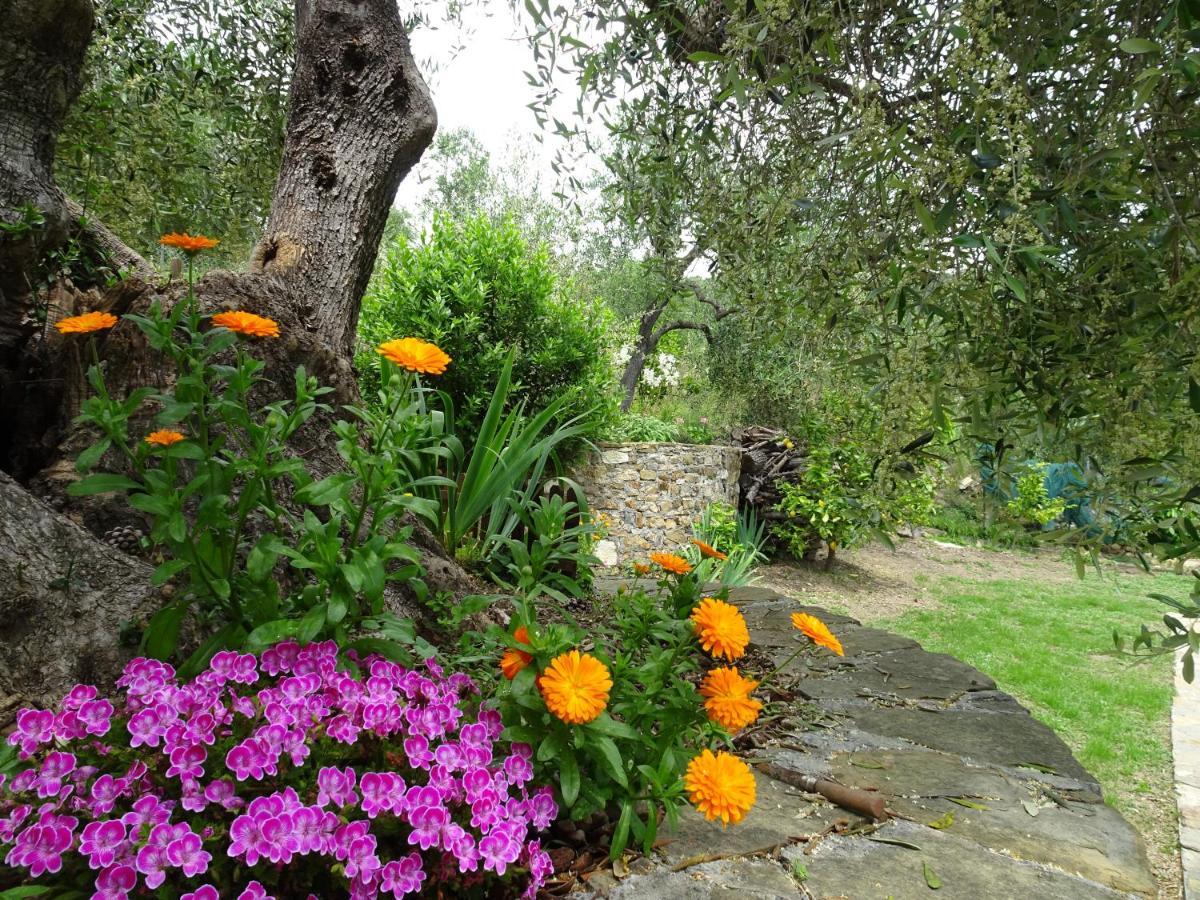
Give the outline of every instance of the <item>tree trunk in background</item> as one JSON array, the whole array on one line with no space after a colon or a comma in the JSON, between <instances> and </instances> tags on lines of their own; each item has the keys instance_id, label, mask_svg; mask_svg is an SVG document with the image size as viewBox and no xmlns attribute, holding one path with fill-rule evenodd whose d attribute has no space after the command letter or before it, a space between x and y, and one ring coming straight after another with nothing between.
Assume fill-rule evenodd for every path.
<instances>
[{"instance_id":1,"label":"tree trunk in background","mask_svg":"<svg viewBox=\"0 0 1200 900\"><path fill-rule=\"evenodd\" d=\"M396 188L432 139L437 120L429 92L415 65L395 0L297 0L297 53L284 150L268 225L247 273L212 272L197 285L198 300L206 309L241 308L277 319L284 336L262 346L269 381L286 395L298 364L334 388L341 403L358 400L351 362L359 308ZM97 308L119 313L144 309L155 296L176 300L183 289L178 283L162 285L152 268L100 224L80 225L78 208L55 186L51 171L57 134L80 85L94 18L90 0L0 0L0 222L10 226L28 219L30 207L46 220L42 226L0 233L0 422L0 469L38 487L61 507L75 449L69 423L82 397L80 341L67 342L50 326L63 316ZM136 620L157 602L149 588L148 567L109 548L0 471L0 621L28 625L5 633L0 649L0 690L40 699L78 677L100 682L113 676L123 653L116 642L121 621ZM123 323L97 338L110 387L116 394L158 380L160 363L131 324ZM129 276L112 288L77 286L60 279L53 291L39 290L39 268L46 255L73 237L88 251ZM298 435L297 448L318 477L339 466L328 429L312 423ZM432 541L424 543L432 588L463 592L475 587L470 577ZM30 314L39 301L48 307L44 325ZM108 525L93 513L86 522L94 531ZM81 522L85 512L66 507Z\"/></svg>"}]
</instances>

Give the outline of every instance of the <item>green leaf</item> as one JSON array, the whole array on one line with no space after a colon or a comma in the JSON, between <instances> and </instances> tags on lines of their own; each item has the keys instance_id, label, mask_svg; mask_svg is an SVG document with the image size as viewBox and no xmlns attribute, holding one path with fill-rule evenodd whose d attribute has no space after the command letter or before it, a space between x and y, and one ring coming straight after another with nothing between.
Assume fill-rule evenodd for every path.
<instances>
[{"instance_id":1,"label":"green leaf","mask_svg":"<svg viewBox=\"0 0 1200 900\"><path fill-rule=\"evenodd\" d=\"M1026 300L1026 288L1024 283L1013 276L1005 274L1004 281L1021 302Z\"/></svg>"},{"instance_id":2,"label":"green leaf","mask_svg":"<svg viewBox=\"0 0 1200 900\"><path fill-rule=\"evenodd\" d=\"M274 535L263 535L256 543L247 556L246 563L246 573L255 581L263 581L271 575L280 554L278 549L279 539Z\"/></svg>"},{"instance_id":3,"label":"green leaf","mask_svg":"<svg viewBox=\"0 0 1200 900\"><path fill-rule=\"evenodd\" d=\"M382 638L366 637L357 639L347 645L347 649L351 649L363 656L377 654L390 661L409 666L413 664L413 655L408 649L398 642Z\"/></svg>"},{"instance_id":4,"label":"green leaf","mask_svg":"<svg viewBox=\"0 0 1200 900\"><path fill-rule=\"evenodd\" d=\"M301 618L297 638L300 642L305 643L313 641L325 626L326 620L326 604L318 604L312 608Z\"/></svg>"},{"instance_id":5,"label":"green leaf","mask_svg":"<svg viewBox=\"0 0 1200 900\"><path fill-rule=\"evenodd\" d=\"M950 827L954 822L955 817L953 811L948 811L942 816L926 824L927 826L936 830L944 830Z\"/></svg>"},{"instance_id":6,"label":"green leaf","mask_svg":"<svg viewBox=\"0 0 1200 900\"><path fill-rule=\"evenodd\" d=\"M1193 377L1189 377L1189 383L1188 394L1190 406L1193 412L1200 414L1200 383Z\"/></svg>"},{"instance_id":7,"label":"green leaf","mask_svg":"<svg viewBox=\"0 0 1200 900\"><path fill-rule=\"evenodd\" d=\"M142 643L142 651L150 657L161 660L167 659L176 649L182 621L189 604L180 602L166 606L159 610L151 619L143 636Z\"/></svg>"},{"instance_id":8,"label":"green leaf","mask_svg":"<svg viewBox=\"0 0 1200 900\"><path fill-rule=\"evenodd\" d=\"M128 499L129 504L136 509L143 511L155 516L164 517L169 516L172 511L172 504L167 498L154 494L139 493L130 495Z\"/></svg>"},{"instance_id":9,"label":"green leaf","mask_svg":"<svg viewBox=\"0 0 1200 900\"><path fill-rule=\"evenodd\" d=\"M587 730L592 731L615 738L637 740L641 740L641 735L627 724L614 720L607 711L603 711L599 717L583 727Z\"/></svg>"},{"instance_id":10,"label":"green leaf","mask_svg":"<svg viewBox=\"0 0 1200 900\"><path fill-rule=\"evenodd\" d=\"M205 453L202 447L197 444L190 441L184 441L172 445L166 448L161 455L176 459L187 459L197 461L205 459Z\"/></svg>"},{"instance_id":11,"label":"green leaf","mask_svg":"<svg viewBox=\"0 0 1200 900\"><path fill-rule=\"evenodd\" d=\"M621 802L621 812L616 826L613 833L610 850L610 859L616 860L628 844L631 823L634 813L634 807L632 801L624 798ZM651 814L655 814L652 809Z\"/></svg>"},{"instance_id":12,"label":"green leaf","mask_svg":"<svg viewBox=\"0 0 1200 900\"><path fill-rule=\"evenodd\" d=\"M559 758L559 775L560 789L565 806L569 810L578 798L581 784L578 762L572 750L566 749Z\"/></svg>"},{"instance_id":13,"label":"green leaf","mask_svg":"<svg viewBox=\"0 0 1200 900\"><path fill-rule=\"evenodd\" d=\"M296 637L300 630L302 619L278 619L260 625L250 632L245 642L246 651L256 652L285 639Z\"/></svg>"},{"instance_id":14,"label":"green leaf","mask_svg":"<svg viewBox=\"0 0 1200 900\"><path fill-rule=\"evenodd\" d=\"M32 885L25 885L7 889L0 893L0 899L5 900L39 896L52 889L48 886Z\"/></svg>"},{"instance_id":15,"label":"green leaf","mask_svg":"<svg viewBox=\"0 0 1200 900\"><path fill-rule=\"evenodd\" d=\"M546 762L552 760L564 750L565 744L561 733L556 731L550 734L543 739L537 747L536 758L537 762Z\"/></svg>"},{"instance_id":16,"label":"green leaf","mask_svg":"<svg viewBox=\"0 0 1200 900\"><path fill-rule=\"evenodd\" d=\"M312 505L323 506L349 495L349 491L354 481L353 476L347 473L339 473L307 485L296 492L295 496L298 501Z\"/></svg>"},{"instance_id":17,"label":"green leaf","mask_svg":"<svg viewBox=\"0 0 1200 900\"><path fill-rule=\"evenodd\" d=\"M83 473L95 466L103 455L109 448L112 442L109 438L105 437L81 453L76 460L75 467L77 472Z\"/></svg>"},{"instance_id":18,"label":"green leaf","mask_svg":"<svg viewBox=\"0 0 1200 900\"><path fill-rule=\"evenodd\" d=\"M947 797L948 800L960 806L974 810L985 811L989 809L989 807L981 803L962 797Z\"/></svg>"},{"instance_id":19,"label":"green leaf","mask_svg":"<svg viewBox=\"0 0 1200 900\"><path fill-rule=\"evenodd\" d=\"M179 559L172 559L161 564L155 569L150 582L155 586L160 586L166 583L177 574L187 568L189 564L187 560Z\"/></svg>"},{"instance_id":20,"label":"green leaf","mask_svg":"<svg viewBox=\"0 0 1200 900\"><path fill-rule=\"evenodd\" d=\"M933 216L930 211L920 200L914 199L913 204L914 210L921 225L927 235L933 237L937 235L937 230Z\"/></svg>"},{"instance_id":21,"label":"green leaf","mask_svg":"<svg viewBox=\"0 0 1200 900\"><path fill-rule=\"evenodd\" d=\"M72 496L87 496L105 493L112 493L140 489L143 485L125 476L109 473L96 473L71 484L68 488L68 494Z\"/></svg>"},{"instance_id":22,"label":"green leaf","mask_svg":"<svg viewBox=\"0 0 1200 900\"><path fill-rule=\"evenodd\" d=\"M598 750L614 778L627 791L629 786L628 779L620 752L612 739L606 736L591 738L592 746Z\"/></svg>"},{"instance_id":23,"label":"green leaf","mask_svg":"<svg viewBox=\"0 0 1200 900\"><path fill-rule=\"evenodd\" d=\"M726 61L726 57L722 54L706 51L697 51L688 55L688 60L692 62L722 62Z\"/></svg>"},{"instance_id":24,"label":"green leaf","mask_svg":"<svg viewBox=\"0 0 1200 900\"><path fill-rule=\"evenodd\" d=\"M1147 39L1134 37L1122 40L1119 45L1122 50L1128 53L1135 54L1142 54L1161 51L1163 47L1158 43Z\"/></svg>"},{"instance_id":25,"label":"green leaf","mask_svg":"<svg viewBox=\"0 0 1200 900\"><path fill-rule=\"evenodd\" d=\"M928 863L923 861L923 873L925 881L930 889L935 890L942 888L942 882Z\"/></svg>"},{"instance_id":26,"label":"green leaf","mask_svg":"<svg viewBox=\"0 0 1200 900\"><path fill-rule=\"evenodd\" d=\"M204 668L215 653L223 649L231 649L240 647L246 635L244 628L240 624L230 623L209 637L195 650L178 670L179 676L183 678L191 678L198 674Z\"/></svg>"},{"instance_id":27,"label":"green leaf","mask_svg":"<svg viewBox=\"0 0 1200 900\"><path fill-rule=\"evenodd\" d=\"M1185 681L1190 684L1194 679L1194 654L1190 649L1183 655L1182 668L1182 674Z\"/></svg>"}]
</instances>

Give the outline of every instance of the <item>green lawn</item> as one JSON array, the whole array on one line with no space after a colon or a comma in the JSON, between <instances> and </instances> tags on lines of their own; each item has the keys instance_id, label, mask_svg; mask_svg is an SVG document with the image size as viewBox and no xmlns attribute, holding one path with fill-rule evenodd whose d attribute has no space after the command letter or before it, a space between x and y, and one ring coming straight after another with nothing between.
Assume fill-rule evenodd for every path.
<instances>
[{"instance_id":1,"label":"green lawn","mask_svg":"<svg viewBox=\"0 0 1200 900\"><path fill-rule=\"evenodd\" d=\"M1114 627L1129 636L1142 622L1157 622L1166 608L1145 596L1150 591L1184 597L1191 579L1170 575L1146 576L1108 574L1102 579L1092 570L1085 580L978 581L955 577L925 583L939 602L939 609L913 611L883 624L920 641L928 649L952 654L992 676L1000 687L1016 697L1069 744L1079 760L1104 786L1108 800L1136 820L1140 801L1170 785L1169 712L1172 698L1171 663L1165 655L1137 665L1109 654Z\"/></svg>"}]
</instances>

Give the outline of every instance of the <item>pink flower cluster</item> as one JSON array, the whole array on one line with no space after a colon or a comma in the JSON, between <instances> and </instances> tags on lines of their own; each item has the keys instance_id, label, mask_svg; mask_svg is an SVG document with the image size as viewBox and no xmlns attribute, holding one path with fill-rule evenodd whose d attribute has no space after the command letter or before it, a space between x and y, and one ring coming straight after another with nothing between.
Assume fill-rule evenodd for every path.
<instances>
[{"instance_id":1,"label":"pink flower cluster","mask_svg":"<svg viewBox=\"0 0 1200 900\"><path fill-rule=\"evenodd\" d=\"M355 673L340 667L336 645L283 643L256 656L225 651L216 655L206 671L182 685L169 665L149 659L132 660L117 683L124 695L115 705L90 686L75 686L56 711L23 709L9 740L26 766L9 780L0 775L0 848L7 846L6 865L27 870L29 878L76 887L94 882L93 900L122 900L141 885L153 891L166 883L187 900L214 900L219 896L265 900L269 884L348 891L353 900L418 893L424 883L472 885L516 867L529 871L525 895L532 897L554 868L532 833L547 828L558 812L549 788L534 789L530 747L513 743L506 756L495 756L502 725L498 712L485 708L469 716L476 687L463 673L446 675L430 660L421 671L372 657ZM234 869L258 878L234 884Z\"/></svg>"}]
</instances>

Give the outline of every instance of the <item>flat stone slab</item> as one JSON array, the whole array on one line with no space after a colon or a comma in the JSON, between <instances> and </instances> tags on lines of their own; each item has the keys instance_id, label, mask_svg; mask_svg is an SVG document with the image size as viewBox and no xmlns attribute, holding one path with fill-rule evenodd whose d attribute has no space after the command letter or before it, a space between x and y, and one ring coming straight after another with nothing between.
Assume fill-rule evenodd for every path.
<instances>
[{"instance_id":1,"label":"flat stone slab","mask_svg":"<svg viewBox=\"0 0 1200 900\"><path fill-rule=\"evenodd\" d=\"M925 900L932 898L993 898L1007 900L1114 900L1131 896L1127 893L1048 867L984 849L974 842L905 821L893 821L873 835L875 840L833 836L822 841L809 856L794 847L784 853L786 861L804 864L808 876L803 883L813 897L861 900ZM909 847L881 842L885 839L905 842Z\"/></svg>"},{"instance_id":2,"label":"flat stone slab","mask_svg":"<svg viewBox=\"0 0 1200 900\"><path fill-rule=\"evenodd\" d=\"M677 872L666 871L630 876L607 892L607 896L620 900L710 900L741 900L746 897L755 900L790 900L803 897L795 881L773 860L723 860L702 864Z\"/></svg>"},{"instance_id":3,"label":"flat stone slab","mask_svg":"<svg viewBox=\"0 0 1200 900\"><path fill-rule=\"evenodd\" d=\"M790 622L790 612L805 609L825 621L844 644L846 657L806 651L779 677L798 697L823 711L822 728L799 726L812 716L781 717L798 727L745 754L785 780L790 773L825 777L885 796L894 818L878 826L758 770L756 806L740 824L723 829L688 810L652 860L639 860L635 874L618 880L612 872L594 873L583 893L624 898L806 898L810 900L904 900L933 897L969 900L1102 900L1155 897L1156 887L1140 836L1116 811L1103 804L1100 787L1059 738L982 673L948 655L927 653L914 641L762 591L739 589L731 594L746 615L755 647L780 663L802 645ZM1200 717L1184 724L1175 738L1200 741ZM1200 849L1200 802L1195 826L1188 824L1184 839ZM1200 790L1199 757L1182 776Z\"/></svg>"},{"instance_id":4,"label":"flat stone slab","mask_svg":"<svg viewBox=\"0 0 1200 900\"><path fill-rule=\"evenodd\" d=\"M748 856L773 850L798 836L820 832L844 814L817 798L806 795L794 788L756 772L757 794L755 806L737 826L722 828L719 822L708 822L690 807L681 812L679 831L667 836L668 841L661 851L664 859L672 866L691 860L698 860L715 852Z\"/></svg>"},{"instance_id":5,"label":"flat stone slab","mask_svg":"<svg viewBox=\"0 0 1200 900\"><path fill-rule=\"evenodd\" d=\"M1179 811L1179 824L1184 900L1200 900L1200 679L1189 684L1182 676L1182 649L1176 659L1175 692L1172 710L1172 739L1175 770L1176 798Z\"/></svg>"}]
</instances>

